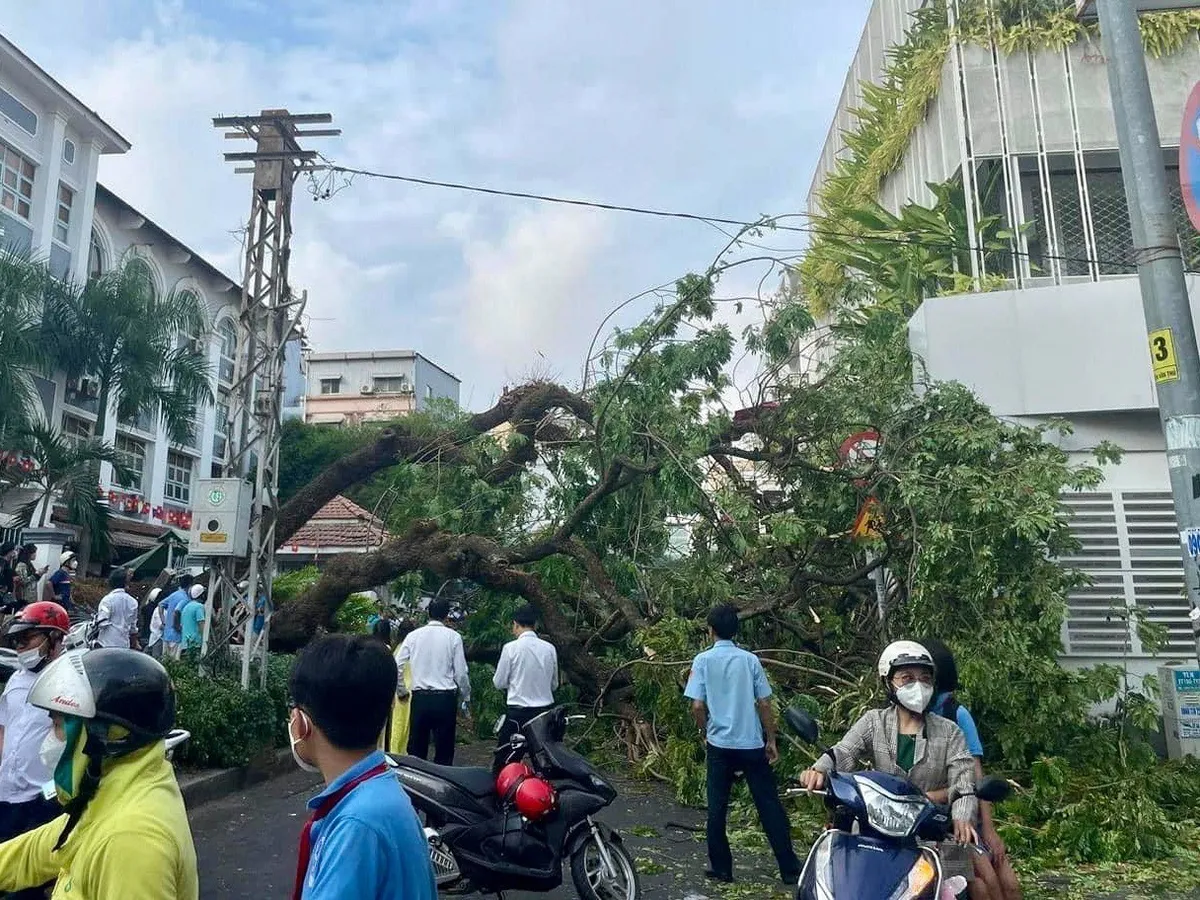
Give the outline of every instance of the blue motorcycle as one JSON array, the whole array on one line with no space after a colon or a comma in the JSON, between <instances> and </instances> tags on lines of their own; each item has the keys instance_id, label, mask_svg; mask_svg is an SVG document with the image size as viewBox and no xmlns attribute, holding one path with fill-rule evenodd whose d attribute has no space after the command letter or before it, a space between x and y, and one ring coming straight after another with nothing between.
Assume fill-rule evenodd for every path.
<instances>
[{"instance_id":1,"label":"blue motorcycle","mask_svg":"<svg viewBox=\"0 0 1200 900\"><path fill-rule=\"evenodd\" d=\"M824 796L833 824L813 844L799 881L796 900L940 900L945 879L938 845L952 836L953 826L950 807L932 803L923 791L903 778L875 771L844 773L833 770L827 775L826 790L810 792ZM804 709L792 707L783 716L789 727L810 745L818 741L818 725ZM1005 780L988 776L977 785L976 796L983 801L1000 802L1011 792ZM788 797L811 793L796 785L787 791ZM832 750L823 751L837 763Z\"/></svg>"}]
</instances>

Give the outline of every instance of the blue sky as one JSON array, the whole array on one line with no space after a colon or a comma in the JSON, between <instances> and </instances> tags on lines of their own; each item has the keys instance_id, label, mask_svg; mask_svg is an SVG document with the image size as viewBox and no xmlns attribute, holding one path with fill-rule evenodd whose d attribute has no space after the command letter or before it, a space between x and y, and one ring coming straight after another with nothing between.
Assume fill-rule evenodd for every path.
<instances>
[{"instance_id":1,"label":"blue sky","mask_svg":"<svg viewBox=\"0 0 1200 900\"><path fill-rule=\"evenodd\" d=\"M248 185L220 159L225 143L209 124L210 117L284 105L294 111L331 111L345 136L311 143L345 165L454 181L739 218L800 211L870 0L681 0L577 2L562 0L423 0L349 0L334 4L312 0L60 0L54 26L29 3L5 12L5 34L133 142L131 153L102 161L100 179L236 276L238 248L231 234L248 213ZM611 308L644 289L706 266L726 239L708 226L359 179L328 202L296 201L292 282L310 291L310 337L318 350L415 348L463 378L463 404L483 408L503 386L535 372L576 382L592 332ZM733 292L753 292L762 273L746 269L726 286Z\"/></svg>"}]
</instances>

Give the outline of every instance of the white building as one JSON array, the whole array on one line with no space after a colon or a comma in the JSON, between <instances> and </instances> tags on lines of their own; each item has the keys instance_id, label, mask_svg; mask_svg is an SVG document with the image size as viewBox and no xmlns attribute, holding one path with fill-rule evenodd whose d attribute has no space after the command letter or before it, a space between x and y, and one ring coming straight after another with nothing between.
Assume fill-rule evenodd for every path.
<instances>
[{"instance_id":1,"label":"white building","mask_svg":"<svg viewBox=\"0 0 1200 900\"><path fill-rule=\"evenodd\" d=\"M109 465L101 468L100 492L108 495L116 518L112 539L124 557L150 547L168 526L184 531L189 527L195 478L218 472L228 450L224 430L235 363L237 314L241 287L138 210L96 182L100 155L130 150L126 140L8 41L0 36L0 241L48 259L55 273L80 281L104 273L125 261L144 266L157 292L192 291L205 302L213 323L207 341L217 404L200 410L192 437L182 445L170 444L158 420L119 421L113 408L102 439L114 445L137 475L127 484L114 483ZM46 419L69 436L88 437L96 419L95 388L85 380L69 382L58 372L51 378L34 379Z\"/></svg>"},{"instance_id":2,"label":"white building","mask_svg":"<svg viewBox=\"0 0 1200 900\"><path fill-rule=\"evenodd\" d=\"M412 350L307 353L305 361L307 390L304 400L304 420L311 424L349 425L393 419L424 408L433 400L444 399L459 404L460 380L422 355Z\"/></svg>"},{"instance_id":3,"label":"white building","mask_svg":"<svg viewBox=\"0 0 1200 900\"><path fill-rule=\"evenodd\" d=\"M927 299L910 322L910 346L929 379L965 382L999 416L1034 425L1053 417L1071 421L1076 433L1063 445L1082 461L1100 440L1110 440L1127 451L1123 463L1110 469L1100 491L1065 498L1082 551L1068 562L1090 574L1094 584L1071 595L1063 637L1066 660L1079 665L1129 656L1142 668L1151 666L1129 621L1135 612L1170 629L1169 654L1194 654L1178 541L1137 281L1130 264L1132 242L1121 177L1105 59L1098 40L1088 38L1060 50L1004 52L999 46L952 39L942 66L940 89L909 138L904 159L883 184L878 199L893 212L909 200L933 205L927 184L961 176L967 185L968 217L995 214L1020 235L1016 254L973 255L975 275L1002 275L1008 290ZM839 159L850 153L845 134L857 126L852 110L862 105L864 84L881 81L889 50L904 42L912 10L925 6L924 0L874 0L809 194L810 213L821 213L818 192ZM1180 52L1147 62L1165 155L1177 185L1176 148L1187 94L1200 75L1200 43L1194 35ZM1175 200L1186 256L1194 257L1197 235L1187 222L1177 186Z\"/></svg>"}]
</instances>

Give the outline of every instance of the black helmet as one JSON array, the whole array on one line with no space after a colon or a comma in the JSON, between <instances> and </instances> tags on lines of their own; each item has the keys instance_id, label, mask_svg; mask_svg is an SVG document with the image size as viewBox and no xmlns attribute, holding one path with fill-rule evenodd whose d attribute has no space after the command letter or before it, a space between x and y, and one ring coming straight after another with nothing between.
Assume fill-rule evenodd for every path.
<instances>
[{"instance_id":1,"label":"black helmet","mask_svg":"<svg viewBox=\"0 0 1200 900\"><path fill-rule=\"evenodd\" d=\"M176 706L174 688L164 667L151 657L131 649L103 648L89 651L73 651L54 660L41 674L30 690L28 700L33 706L85 720L89 735L99 743L104 757L121 756L165 738L175 723ZM129 731L128 737L109 738L107 725L119 725Z\"/></svg>"}]
</instances>

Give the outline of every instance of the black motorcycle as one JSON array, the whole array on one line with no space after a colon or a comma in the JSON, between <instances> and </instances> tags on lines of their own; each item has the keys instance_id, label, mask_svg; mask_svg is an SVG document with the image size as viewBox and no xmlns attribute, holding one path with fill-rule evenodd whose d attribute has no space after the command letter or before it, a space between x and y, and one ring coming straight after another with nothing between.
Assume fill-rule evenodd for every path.
<instances>
[{"instance_id":1,"label":"black motorcycle","mask_svg":"<svg viewBox=\"0 0 1200 900\"><path fill-rule=\"evenodd\" d=\"M495 749L495 769L439 766L411 756L389 756L391 765L424 822L439 891L448 894L499 894L505 891L549 892L563 883L563 864L568 860L575 888L583 900L639 900L640 887L634 863L617 832L594 820L593 815L616 800L617 790L583 757L563 745L568 719L561 707L542 714L525 724L507 743ZM539 822L528 821L497 794L494 771L511 762L523 762L552 784L558 796L557 808Z\"/></svg>"}]
</instances>

